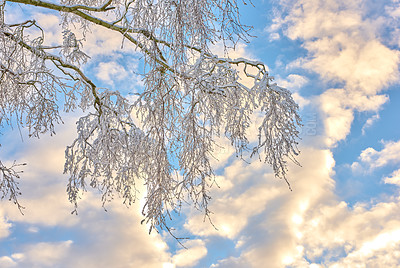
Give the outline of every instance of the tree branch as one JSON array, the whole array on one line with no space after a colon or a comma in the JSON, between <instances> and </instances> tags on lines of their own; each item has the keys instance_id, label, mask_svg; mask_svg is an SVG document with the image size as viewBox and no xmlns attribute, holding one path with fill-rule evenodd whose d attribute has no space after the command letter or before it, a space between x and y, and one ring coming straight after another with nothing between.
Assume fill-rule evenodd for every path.
<instances>
[{"instance_id":1,"label":"tree branch","mask_svg":"<svg viewBox=\"0 0 400 268\"><path fill-rule=\"evenodd\" d=\"M21 210L25 208L19 203L18 198L18 196L22 194L21 193L16 180L20 178L19 175L22 171L18 172L13 169L17 167L26 165L25 163L23 164L17 164L14 162L11 167L8 167L4 166L2 162L0 160L0 192L2 192L1 196L1 200L8 196L9 201L13 201L14 205L15 203L22 215L23 214Z\"/></svg>"},{"instance_id":2,"label":"tree branch","mask_svg":"<svg viewBox=\"0 0 400 268\"><path fill-rule=\"evenodd\" d=\"M160 55L161 60L157 58L140 42L136 39L127 33L142 34L156 42L163 43L152 37L152 36L149 32L145 30L122 27L95 17L81 11L81 6L68 6L51 3L45 1L35 0L7 0L8 2L12 2L30 5L46 8L62 12L74 14L86 20L95 24L120 33L127 39L132 43L138 47L146 54L153 58L154 60L165 68L172 72L174 71L165 61L164 56ZM101 8L95 8L97 12L103 12L109 10L103 8L108 2ZM90 9L85 8L86 11Z\"/></svg>"},{"instance_id":3,"label":"tree branch","mask_svg":"<svg viewBox=\"0 0 400 268\"><path fill-rule=\"evenodd\" d=\"M83 80L86 84L90 86L93 95L95 99L94 105L101 115L101 105L102 107L101 101L97 93L96 89L96 85L76 66L68 63L64 61L59 57L42 50L40 50L40 55L38 49L34 48L21 40L19 40L12 34L4 31L4 35L9 38L15 42L19 45L28 50L32 53L44 59L49 60L54 63L55 66L59 69L65 74L64 68L70 69L76 72ZM73 77L69 74L67 74L71 77L75 80L77 79Z\"/></svg>"}]
</instances>

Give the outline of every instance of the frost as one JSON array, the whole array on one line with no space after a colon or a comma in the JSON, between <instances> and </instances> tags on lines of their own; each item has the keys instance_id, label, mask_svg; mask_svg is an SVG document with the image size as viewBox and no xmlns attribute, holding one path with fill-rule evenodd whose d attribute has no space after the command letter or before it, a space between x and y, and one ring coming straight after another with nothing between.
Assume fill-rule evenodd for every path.
<instances>
[{"instance_id":1,"label":"frost","mask_svg":"<svg viewBox=\"0 0 400 268\"><path fill-rule=\"evenodd\" d=\"M217 136L227 136L240 158L247 152L261 158L272 167L277 177L286 179L286 159L293 159L298 153L296 143L300 121L297 104L293 100L290 92L274 84L263 63L242 58L235 59L218 57L210 52L209 45L222 41L226 49L241 40L247 41L249 27L241 25L236 1L148 0L123 1L65 0L58 3L35 0L5 0L0 6L0 126L15 124L29 129L30 136L38 137L45 132L54 133L54 125L60 122L60 104L66 112L79 108L88 113L77 121L77 137L65 151L66 160L64 172L70 176L67 188L69 200L74 204L76 212L80 195L89 187L100 190L104 204L112 199L115 194L122 196L128 206L137 200L136 183L144 183L147 188L146 202L143 209L144 221L152 228L159 227L169 229L166 223L171 211L179 211L182 203L189 199L208 216L209 190L213 182L214 171L210 163ZM118 92L99 88L83 71L80 66L90 59L82 50L85 39L78 40L72 30L85 34L93 24L122 35L124 42L130 42L142 53L145 66L144 87L133 103ZM59 28L63 33L63 43L54 47L44 45L45 33L34 19L8 25L4 18L5 9L13 2L59 11L63 22ZM12 169L1 166L3 182L0 187L4 195L16 201L17 190L15 180L19 176ZM251 115L257 111L263 113L264 119L259 127L257 144L250 144L248 137ZM239 77L241 73L253 82L251 87L244 85ZM36 29L38 36L26 35L27 29Z\"/></svg>"}]
</instances>

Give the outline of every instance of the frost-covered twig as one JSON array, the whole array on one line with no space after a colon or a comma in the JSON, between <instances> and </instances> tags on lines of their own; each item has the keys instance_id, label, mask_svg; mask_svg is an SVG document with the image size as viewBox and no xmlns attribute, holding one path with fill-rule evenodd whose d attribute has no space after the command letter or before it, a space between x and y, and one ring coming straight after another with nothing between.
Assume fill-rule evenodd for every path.
<instances>
[{"instance_id":1,"label":"frost-covered twig","mask_svg":"<svg viewBox=\"0 0 400 268\"><path fill-rule=\"evenodd\" d=\"M0 160L0 185L1 199L7 198L10 202L11 201L15 204L16 204L21 213L24 208L19 202L18 200L18 196L21 195L20 189L19 189L17 180L20 178L19 174L23 172L21 171L17 171L14 169L27 164L18 164L15 162L9 167L4 166L2 162Z\"/></svg>"},{"instance_id":2,"label":"frost-covered twig","mask_svg":"<svg viewBox=\"0 0 400 268\"><path fill-rule=\"evenodd\" d=\"M209 45L221 41L225 48L236 45L239 40L248 41L248 27L241 24L236 1L146 0L125 1L79 0L63 0L59 3L36 0L6 0L0 7L0 120L7 125L14 122L29 129L31 135L36 137L45 132L54 132L54 124L60 122L59 105L64 104L65 111L72 111L79 107L83 110L93 107L88 113L77 121L77 137L65 152L66 160L64 172L70 175L67 191L69 199L75 206L75 212L82 191L86 191L87 185L101 191L103 206L117 194L123 197L125 204L129 205L136 201L137 195L136 183L143 182L146 187L143 216L150 229L162 228L171 233L171 229L167 224L173 211L179 211L182 203L190 200L209 217L210 188L214 181L214 171L210 161L213 156L217 137L224 136L229 139L238 156L244 159L249 151L250 156L257 155L272 167L277 177L287 180L287 158L296 162L298 130L300 123L298 108L289 91L273 84L266 67L263 63L242 58L234 59L212 55ZM82 34L92 25L121 34L124 42L128 42L142 53L145 72L143 76L144 87L133 103L118 92L99 88L83 70L81 66L91 58L82 51L85 40L78 40L74 32L77 28L72 25L81 24ZM46 32L32 18L19 23L7 24L4 18L5 7L8 2L18 3L58 11L62 19L63 40L60 44L45 45ZM250 143L249 128L254 113L261 113L263 117L258 134L258 142ZM25 34L26 30L34 27L39 30L39 35L31 37ZM241 76L252 82L244 83Z\"/></svg>"}]
</instances>

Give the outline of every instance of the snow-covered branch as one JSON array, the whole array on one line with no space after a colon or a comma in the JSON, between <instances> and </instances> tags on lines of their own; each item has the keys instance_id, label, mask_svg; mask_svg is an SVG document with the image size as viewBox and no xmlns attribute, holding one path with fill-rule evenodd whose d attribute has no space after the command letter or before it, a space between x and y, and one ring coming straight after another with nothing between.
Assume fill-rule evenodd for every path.
<instances>
[{"instance_id":1,"label":"snow-covered branch","mask_svg":"<svg viewBox=\"0 0 400 268\"><path fill-rule=\"evenodd\" d=\"M258 154L271 166L278 177L286 180L286 158L296 162L299 119L298 108L289 91L274 84L263 63L242 58L235 59L219 57L211 53L209 45L221 41L226 47L236 45L238 40L247 41L249 28L240 23L236 1L146 0L123 1L119 0L63 0L59 3L36 0L5 0L0 6L0 124L16 124L29 129L30 135L38 137L43 132L54 132L54 124L61 122L59 106L63 104L66 111L95 108L77 121L77 137L65 152L66 160L64 172L70 175L67 189L69 200L77 207L77 201L88 186L101 190L104 204L117 194L123 197L127 206L136 201L138 180L146 185L146 200L143 210L144 220L152 229L157 227L169 229L167 223L172 211L179 211L182 204L189 199L208 216L210 196L209 189L214 182L214 172L210 160L213 156L217 137L226 136L240 157ZM98 27L117 33L142 53L145 70L143 77L144 86L133 103L118 92L99 88L82 68L90 56L83 52L84 40L77 40L72 24L81 24L82 34L90 27ZM24 19L19 23L7 24L4 15L7 4L12 2L43 8L60 13L63 22L60 27L64 37L57 45L46 45L44 41L46 33L34 19ZM3 195L9 194L14 201L16 173L3 167ZM264 116L258 132L258 142L250 143L249 131L254 113ZM40 31L37 36L29 36L25 33L30 27ZM245 84L241 76L252 82Z\"/></svg>"},{"instance_id":2,"label":"snow-covered branch","mask_svg":"<svg viewBox=\"0 0 400 268\"><path fill-rule=\"evenodd\" d=\"M17 179L18 179L20 178L19 174L23 172L14 170L19 167L24 165L26 164L16 164L15 162L9 167L4 166L2 162L0 160L0 185L1 199L7 198L10 201L17 205L18 209L22 212L23 206L21 205L20 204L18 200L18 196L21 195L20 188L19 190Z\"/></svg>"}]
</instances>

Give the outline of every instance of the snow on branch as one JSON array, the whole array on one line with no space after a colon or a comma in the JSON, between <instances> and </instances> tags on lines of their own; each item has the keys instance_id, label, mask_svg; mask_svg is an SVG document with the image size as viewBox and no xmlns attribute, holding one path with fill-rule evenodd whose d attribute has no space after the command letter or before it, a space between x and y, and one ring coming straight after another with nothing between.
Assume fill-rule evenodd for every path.
<instances>
[{"instance_id":1,"label":"snow on branch","mask_svg":"<svg viewBox=\"0 0 400 268\"><path fill-rule=\"evenodd\" d=\"M22 194L21 193L19 188L17 179L21 178L20 177L19 174L23 172L21 171L17 171L14 169L24 165L26 164L18 164L14 162L10 167L6 167L0 160L0 187L1 201L5 198L17 205L17 206L21 213L24 208L18 201L18 196Z\"/></svg>"},{"instance_id":2,"label":"snow on branch","mask_svg":"<svg viewBox=\"0 0 400 268\"><path fill-rule=\"evenodd\" d=\"M273 168L276 176L287 181L287 158L296 161L299 118L297 106L289 91L273 84L264 63L241 58L235 59L218 57L211 53L209 46L220 41L225 47L234 46L239 40L248 41L248 27L241 23L236 1L146 0L109 0L63 0L59 3L36 0L4 0L0 6L0 124L16 124L29 129L30 135L36 137L45 132L53 133L55 124L61 122L59 111L62 104L65 111L90 110L77 123L77 137L65 152L66 160L64 172L70 175L67 189L68 197L77 210L78 200L88 186L101 191L103 206L117 194L129 205L137 200L137 181L146 185L146 200L143 209L144 222L148 224L150 229L161 228L171 231L167 223L173 211L179 212L183 202L190 200L209 217L210 188L214 181L214 172L210 160L213 156L217 137L226 136L240 157L257 155ZM77 28L84 35L91 26L118 33L142 54L146 71L143 75L144 87L133 102L118 92L99 88L81 68L91 57L83 52L85 40L77 40ZM45 45L46 33L33 18L8 25L3 14L9 3L18 3L59 12L63 22L60 27L63 37L59 45ZM1 190L13 200L17 194L15 180L18 174L2 166L3 182ZM250 142L249 131L254 114L261 114L263 119L258 129L258 142ZM38 29L36 36L26 34L26 29ZM243 83L241 75L252 81L251 85Z\"/></svg>"}]
</instances>

